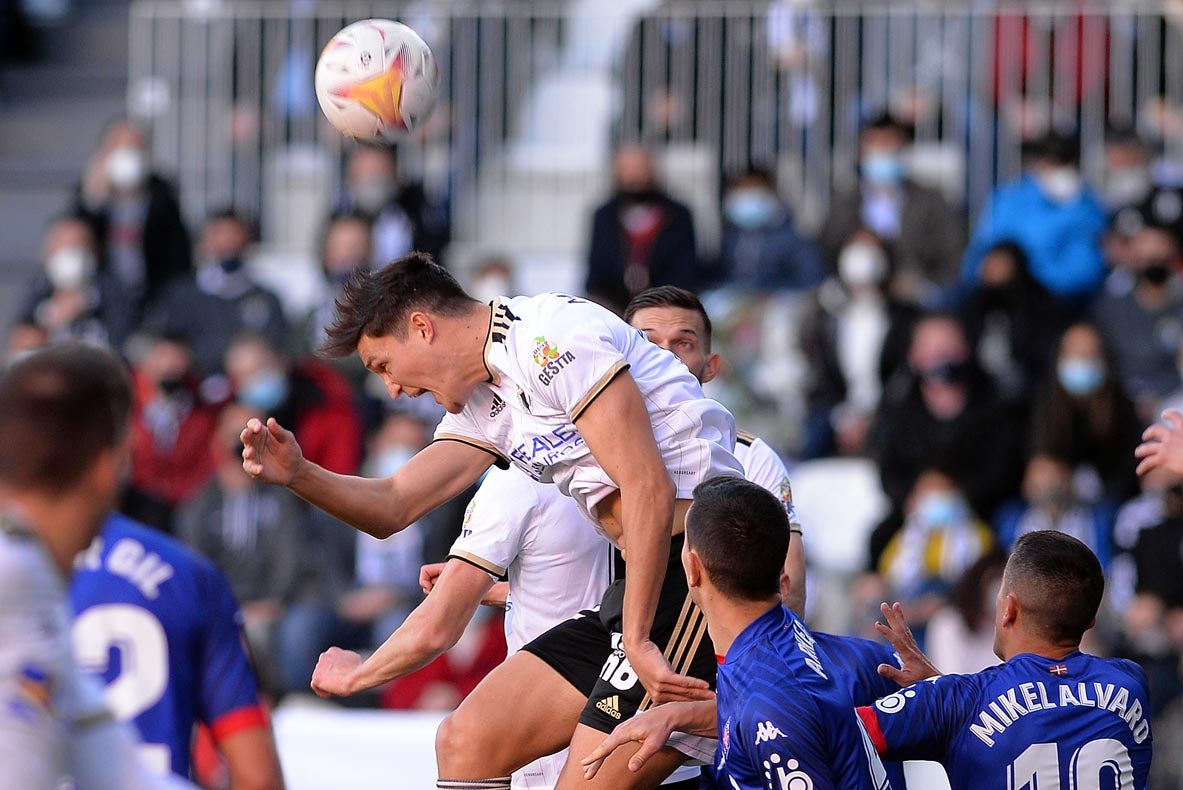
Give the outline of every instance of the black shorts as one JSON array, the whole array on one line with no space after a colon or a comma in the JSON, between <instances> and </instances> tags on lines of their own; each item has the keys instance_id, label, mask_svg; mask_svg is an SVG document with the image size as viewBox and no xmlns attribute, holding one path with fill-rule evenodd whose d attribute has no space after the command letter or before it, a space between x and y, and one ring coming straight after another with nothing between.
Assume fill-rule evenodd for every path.
<instances>
[{"instance_id":1,"label":"black shorts","mask_svg":"<svg viewBox=\"0 0 1183 790\"><path fill-rule=\"evenodd\" d=\"M621 624L625 577L609 585L597 609L583 611L573 618L557 625L522 648L543 660L588 698L579 722L608 734L622 721L651 706L651 700L625 657ZM677 535L672 538L670 555L650 635L651 640L662 650L675 672L706 680L714 689L717 664L702 613L690 599L680 556L685 536Z\"/></svg>"}]
</instances>

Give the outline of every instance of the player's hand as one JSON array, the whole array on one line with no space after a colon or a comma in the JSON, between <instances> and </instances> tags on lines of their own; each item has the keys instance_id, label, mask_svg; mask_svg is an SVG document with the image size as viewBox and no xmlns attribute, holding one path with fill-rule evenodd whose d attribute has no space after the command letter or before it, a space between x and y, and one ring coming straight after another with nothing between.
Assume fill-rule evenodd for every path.
<instances>
[{"instance_id":1,"label":"player's hand","mask_svg":"<svg viewBox=\"0 0 1183 790\"><path fill-rule=\"evenodd\" d=\"M287 486L292 482L303 460L302 452L293 433L280 426L274 418L268 418L266 424L256 418L251 418L239 436L245 448L242 453L244 470L253 478L266 482Z\"/></svg>"},{"instance_id":2,"label":"player's hand","mask_svg":"<svg viewBox=\"0 0 1183 790\"><path fill-rule=\"evenodd\" d=\"M360 668L363 662L360 654L335 647L331 647L321 654L312 676L311 689L323 699L334 695L344 697L354 693L351 677L354 672Z\"/></svg>"},{"instance_id":3,"label":"player's hand","mask_svg":"<svg viewBox=\"0 0 1183 790\"><path fill-rule=\"evenodd\" d=\"M425 595L430 593L436 584L447 563L433 563L423 565L420 572L419 581L422 590Z\"/></svg>"},{"instance_id":4,"label":"player's hand","mask_svg":"<svg viewBox=\"0 0 1183 790\"><path fill-rule=\"evenodd\" d=\"M617 748L635 742L641 745L629 760L628 767L631 772L639 771L647 760L663 748L676 726L674 713L676 705L660 705L635 716L619 725L586 757L581 760L586 781L593 779L604 762Z\"/></svg>"},{"instance_id":5,"label":"player's hand","mask_svg":"<svg viewBox=\"0 0 1183 790\"><path fill-rule=\"evenodd\" d=\"M637 676L655 704L677 701L695 701L711 699L714 695L706 681L675 673L658 647L650 640L645 640L632 649L625 647L627 658Z\"/></svg>"},{"instance_id":6,"label":"player's hand","mask_svg":"<svg viewBox=\"0 0 1183 790\"><path fill-rule=\"evenodd\" d=\"M878 632L887 638L900 656L903 667L899 668L886 664L880 664L877 669L878 673L903 687L941 674L920 649L904 618L901 604L897 602L893 605L883 602L881 609L887 624L876 622L875 626Z\"/></svg>"},{"instance_id":7,"label":"player's hand","mask_svg":"<svg viewBox=\"0 0 1183 790\"><path fill-rule=\"evenodd\" d=\"M1135 449L1135 456L1141 459L1136 470L1140 476L1158 468L1164 468L1177 475L1183 475L1183 415L1174 410L1167 410L1162 413L1163 422L1157 422L1146 429L1142 435L1143 442Z\"/></svg>"}]
</instances>

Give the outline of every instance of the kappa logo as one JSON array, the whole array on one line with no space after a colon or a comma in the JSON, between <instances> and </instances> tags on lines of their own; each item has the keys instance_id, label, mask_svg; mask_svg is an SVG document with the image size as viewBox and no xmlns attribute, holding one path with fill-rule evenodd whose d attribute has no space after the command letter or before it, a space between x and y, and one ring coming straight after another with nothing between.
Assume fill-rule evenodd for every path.
<instances>
[{"instance_id":1,"label":"kappa logo","mask_svg":"<svg viewBox=\"0 0 1183 790\"><path fill-rule=\"evenodd\" d=\"M779 728L770 721L758 722L755 743L757 745L768 742L785 735Z\"/></svg>"},{"instance_id":2,"label":"kappa logo","mask_svg":"<svg viewBox=\"0 0 1183 790\"><path fill-rule=\"evenodd\" d=\"M494 393L493 395L493 399L490 411L490 419L496 418L500 414L503 412L506 407L506 403L498 394Z\"/></svg>"},{"instance_id":3,"label":"kappa logo","mask_svg":"<svg viewBox=\"0 0 1183 790\"><path fill-rule=\"evenodd\" d=\"M621 720L622 716L619 706L619 695L615 695L603 699L596 704L596 708L617 720Z\"/></svg>"}]
</instances>

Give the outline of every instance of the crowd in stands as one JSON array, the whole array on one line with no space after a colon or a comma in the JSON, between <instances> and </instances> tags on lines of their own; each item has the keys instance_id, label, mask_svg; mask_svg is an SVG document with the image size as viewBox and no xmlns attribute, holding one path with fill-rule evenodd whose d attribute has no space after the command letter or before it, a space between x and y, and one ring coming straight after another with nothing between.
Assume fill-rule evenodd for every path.
<instances>
[{"instance_id":1,"label":"crowd in stands","mask_svg":"<svg viewBox=\"0 0 1183 790\"><path fill-rule=\"evenodd\" d=\"M1052 528L1077 536L1098 554L1109 573L1108 601L1092 649L1136 657L1150 670L1153 711L1165 721L1183 718L1183 486L1161 472L1137 479L1132 448L1163 407L1183 405L1183 185L1155 179L1155 145L1121 129L1107 137L1104 183L1084 182L1076 139L1051 132L1024 145L1022 176L997 188L979 217L971 217L910 175L910 128L886 115L867 119L861 132L857 179L833 194L829 212L816 234L800 229L770 170L756 165L730 175L719 201L723 231L717 255L698 249L693 212L664 188L651 151L624 145L614 154L612 195L587 218L586 294L618 310L645 287L671 284L703 292L732 361L715 393L745 421L762 410L786 430L767 436L791 465L824 458L870 459L877 467L888 512L866 532L864 574L852 584L851 631L869 601L900 600L939 667L972 671L990 662L990 612L1006 549L1029 531ZM132 365L137 397L133 436L134 467L122 510L185 541L213 559L231 580L268 687L276 694L305 691L318 653L332 644L368 649L380 643L419 600L418 566L442 559L458 531L465 496L386 542L353 532L281 489L253 482L241 469L239 430L251 416L272 416L294 431L307 457L341 474L389 475L426 443L442 412L426 399L391 402L355 358L329 361L314 356L337 295L351 274L420 248L448 263L449 212L419 185L401 180L395 151L357 146L346 161L343 193L321 229L321 290L307 314L291 315L281 297L256 282L251 259L257 237L252 220L230 208L210 213L191 233L172 184L153 170L144 134L131 122L109 126L68 208L45 228L41 265L6 344L9 357L60 338L78 338L115 347ZM452 704L487 662L495 619L417 684L383 693L387 704ZM780 410L760 368L778 348L796 357L797 410ZM513 261L492 257L468 273L465 283L479 299L516 291ZM1168 757L1155 770L1183 773Z\"/></svg>"}]
</instances>

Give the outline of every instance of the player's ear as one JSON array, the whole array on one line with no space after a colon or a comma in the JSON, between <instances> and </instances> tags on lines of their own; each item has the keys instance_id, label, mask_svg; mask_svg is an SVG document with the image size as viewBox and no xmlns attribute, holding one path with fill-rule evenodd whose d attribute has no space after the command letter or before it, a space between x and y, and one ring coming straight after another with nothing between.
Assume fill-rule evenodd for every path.
<instances>
[{"instance_id":1,"label":"player's ear","mask_svg":"<svg viewBox=\"0 0 1183 790\"><path fill-rule=\"evenodd\" d=\"M719 373L721 366L721 359L720 355L716 353L712 353L707 358L701 381L704 384L714 379Z\"/></svg>"},{"instance_id":2,"label":"player's ear","mask_svg":"<svg viewBox=\"0 0 1183 790\"><path fill-rule=\"evenodd\" d=\"M779 593L780 599L783 605L788 606L789 597L792 589L792 583L790 575L786 571L782 571L779 578Z\"/></svg>"},{"instance_id":3,"label":"player's ear","mask_svg":"<svg viewBox=\"0 0 1183 790\"><path fill-rule=\"evenodd\" d=\"M1019 604L1017 599L1013 593L1007 593L1004 601L1002 613L1001 625L1006 626L1013 626L1017 620L1019 609Z\"/></svg>"},{"instance_id":4,"label":"player's ear","mask_svg":"<svg viewBox=\"0 0 1183 790\"><path fill-rule=\"evenodd\" d=\"M420 311L413 311L408 319L411 338L417 337L430 343L434 337L435 331L435 324L431 317L427 313Z\"/></svg>"},{"instance_id":5,"label":"player's ear","mask_svg":"<svg viewBox=\"0 0 1183 790\"><path fill-rule=\"evenodd\" d=\"M682 562L687 581L688 587L693 588L701 586L703 571L701 560L697 552L692 549L686 548L682 553Z\"/></svg>"}]
</instances>

